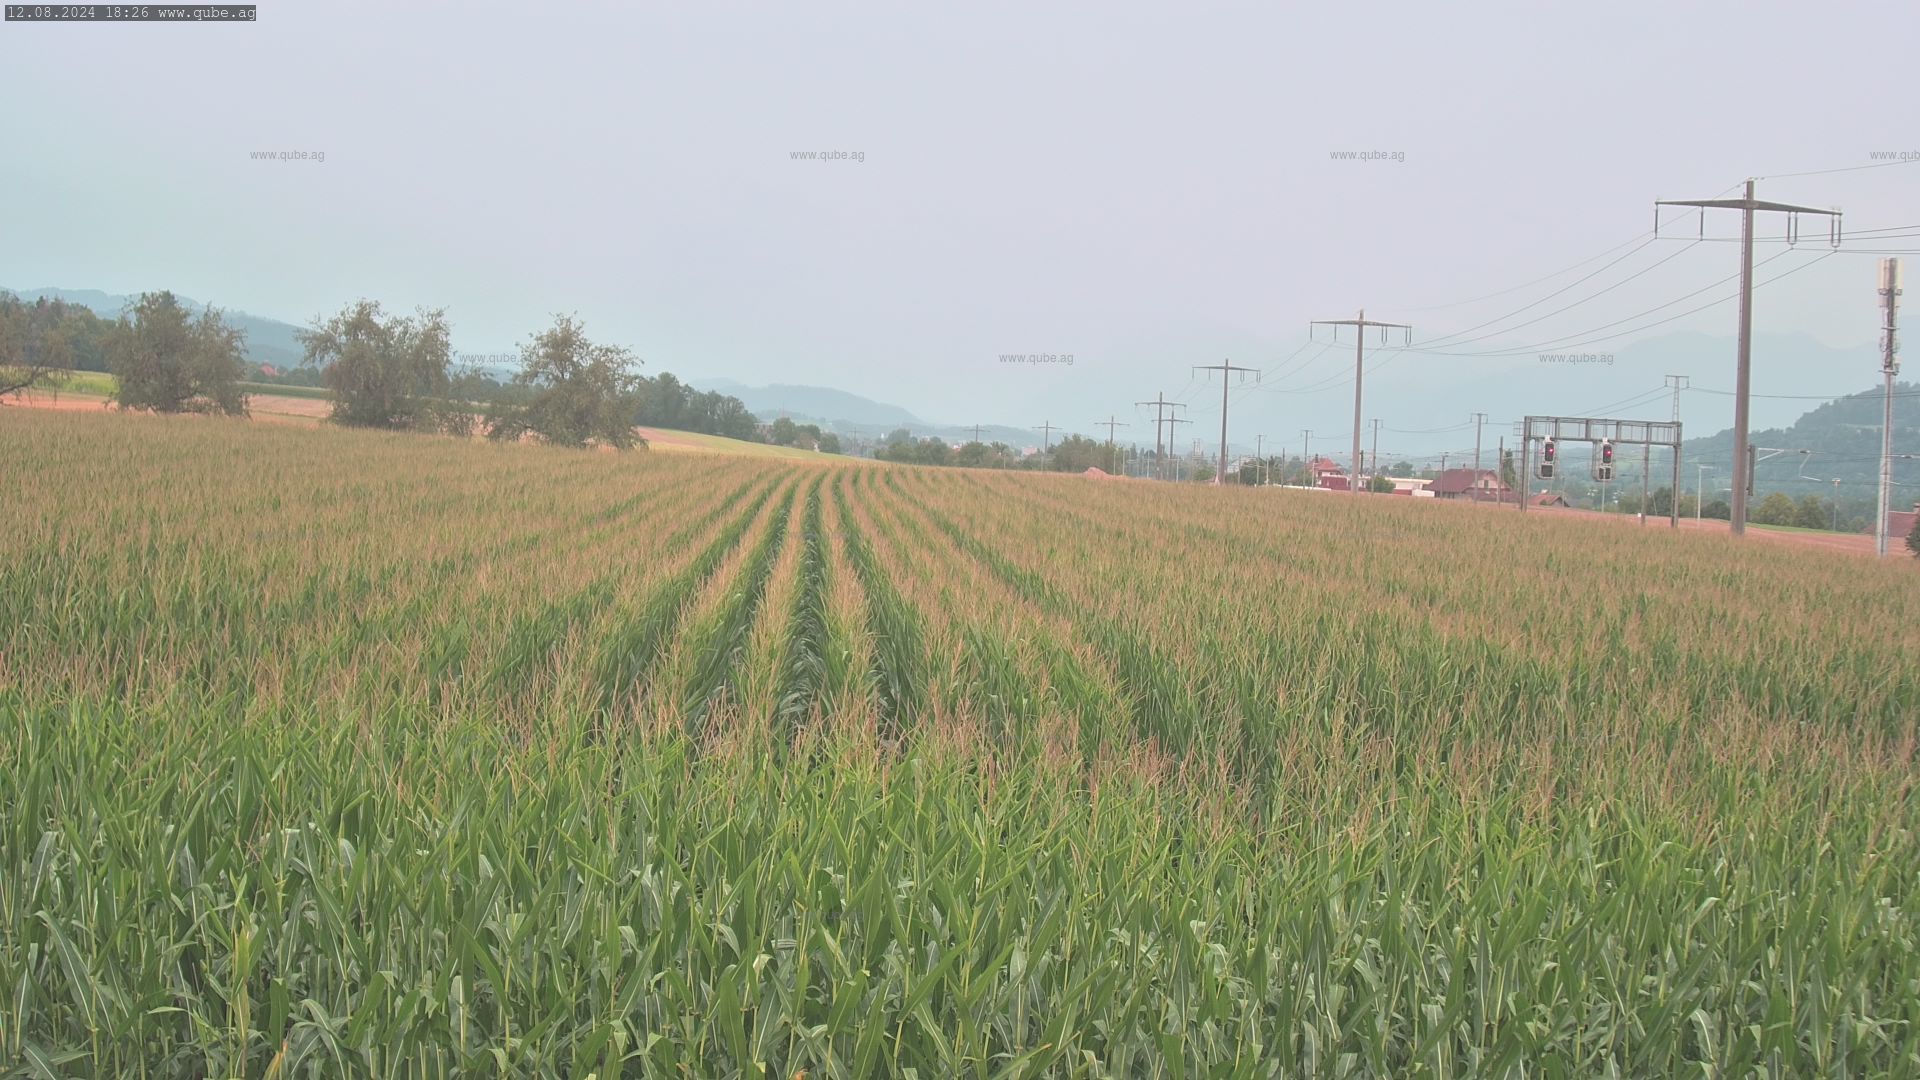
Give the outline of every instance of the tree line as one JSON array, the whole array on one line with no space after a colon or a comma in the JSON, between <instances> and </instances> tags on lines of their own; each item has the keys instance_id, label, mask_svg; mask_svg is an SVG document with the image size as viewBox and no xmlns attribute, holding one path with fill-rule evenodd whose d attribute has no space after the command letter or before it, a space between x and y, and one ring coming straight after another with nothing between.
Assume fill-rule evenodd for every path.
<instances>
[{"instance_id":1,"label":"tree line","mask_svg":"<svg viewBox=\"0 0 1920 1080\"><path fill-rule=\"evenodd\" d=\"M1836 499L1808 494L1796 499L1784 492L1774 491L1751 504L1748 519L1752 524L1855 533L1871 530L1877 509L1877 497ZM1665 516L1673 504L1671 491L1664 487L1655 490L1648 501L1650 516ZM1698 508L1700 517L1726 519L1731 517L1728 500L1715 496ZM1622 512L1635 514L1639 509L1638 492L1622 492L1617 504ZM1678 507L1682 516L1693 516L1696 509L1696 496L1682 493ZM1891 509L1904 509L1896 503Z\"/></svg>"},{"instance_id":2,"label":"tree line","mask_svg":"<svg viewBox=\"0 0 1920 1080\"><path fill-rule=\"evenodd\" d=\"M109 371L107 353L113 322L101 319L89 309L57 299L41 298L31 304L9 293L0 292L0 396L43 384L60 371Z\"/></svg>"},{"instance_id":3,"label":"tree line","mask_svg":"<svg viewBox=\"0 0 1920 1080\"><path fill-rule=\"evenodd\" d=\"M916 440L907 428L891 431L873 453L880 460L923 465L979 468L1071 472L1082 472L1091 467L1119 474L1128 453L1125 447L1111 446L1080 435L1067 435L1052 444L1045 453L1028 455L1002 442L971 441L956 447L941 438L932 436Z\"/></svg>"},{"instance_id":4,"label":"tree line","mask_svg":"<svg viewBox=\"0 0 1920 1080\"><path fill-rule=\"evenodd\" d=\"M386 314L375 301L360 300L302 333L305 369L317 372L335 400L334 421L357 426L435 430L464 435L479 430L495 441L534 438L553 445L576 447L599 445L623 449L646 445L636 426L666 427L753 441L761 440L758 420L736 397L694 390L666 372L649 378L638 371L641 362L626 348L592 340L577 317L563 314L521 346L519 368L505 384L480 371L454 371L444 311L423 309L412 316Z\"/></svg>"},{"instance_id":5,"label":"tree line","mask_svg":"<svg viewBox=\"0 0 1920 1080\"><path fill-rule=\"evenodd\" d=\"M518 440L530 438L558 446L643 447L637 426L661 427L838 453L839 438L815 426L777 419L767 430L737 397L689 388L668 372L646 377L630 350L590 339L578 318L563 314L521 346L519 369L505 383L482 371L456 369L444 309L421 309L411 315L388 313L377 301L357 300L298 333L305 353L298 369L264 375L246 360L244 334L211 305L193 312L168 290L141 294L118 319L104 319L82 306L45 298L31 303L0 293L0 395L41 385L63 370L110 372L116 379L115 401L123 407L169 413L196 412L246 416L249 384L324 387L332 404L330 420L348 426Z\"/></svg>"}]
</instances>

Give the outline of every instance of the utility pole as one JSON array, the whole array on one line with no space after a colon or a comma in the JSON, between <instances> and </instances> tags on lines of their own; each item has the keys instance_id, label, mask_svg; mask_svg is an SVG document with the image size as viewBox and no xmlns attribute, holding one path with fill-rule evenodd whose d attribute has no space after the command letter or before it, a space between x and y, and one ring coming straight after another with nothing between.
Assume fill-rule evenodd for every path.
<instances>
[{"instance_id":1,"label":"utility pole","mask_svg":"<svg viewBox=\"0 0 1920 1080\"><path fill-rule=\"evenodd\" d=\"M1216 485L1226 484L1228 397L1230 386L1230 373L1234 371L1246 372L1253 371L1257 373L1257 369L1233 365L1228 359L1219 364L1213 365L1194 365L1193 370L1221 371L1223 376L1221 419L1221 429L1219 449L1219 463L1215 478Z\"/></svg>"},{"instance_id":2,"label":"utility pole","mask_svg":"<svg viewBox=\"0 0 1920 1080\"><path fill-rule=\"evenodd\" d=\"M1483 412L1473 412L1472 416L1476 426L1476 437L1474 463L1475 475L1474 485L1479 485L1482 465L1481 451L1482 441L1482 430L1487 415Z\"/></svg>"},{"instance_id":3,"label":"utility pole","mask_svg":"<svg viewBox=\"0 0 1920 1080\"><path fill-rule=\"evenodd\" d=\"M1034 429L1043 430L1043 454L1050 452L1050 432L1058 429L1049 422L1043 422L1043 425L1038 426Z\"/></svg>"},{"instance_id":4,"label":"utility pole","mask_svg":"<svg viewBox=\"0 0 1920 1080\"><path fill-rule=\"evenodd\" d=\"M1156 476L1164 478L1166 461L1162 452L1161 433L1162 425L1171 423L1166 414L1168 409L1185 407L1181 403L1169 402L1164 399L1164 392L1160 392L1153 401L1136 402L1136 406L1154 406L1156 410L1154 423L1156 436L1156 446L1154 467ZM1171 451L1171 427L1169 426L1166 444L1167 450Z\"/></svg>"},{"instance_id":5,"label":"utility pole","mask_svg":"<svg viewBox=\"0 0 1920 1080\"><path fill-rule=\"evenodd\" d=\"M1370 454L1369 481L1369 489L1371 489L1371 478L1378 475L1378 437L1382 420L1377 418L1371 421L1373 428L1372 446Z\"/></svg>"},{"instance_id":6,"label":"utility pole","mask_svg":"<svg viewBox=\"0 0 1920 1080\"><path fill-rule=\"evenodd\" d=\"M1639 518L1641 524L1645 526L1649 507L1650 459L1651 443L1643 444L1642 495ZM1673 499L1677 500L1679 492L1675 491L1671 494Z\"/></svg>"},{"instance_id":7,"label":"utility pole","mask_svg":"<svg viewBox=\"0 0 1920 1080\"><path fill-rule=\"evenodd\" d=\"M1672 405L1672 419L1677 423L1680 419L1680 393L1690 387L1690 376L1669 374L1665 376L1665 381L1668 387L1673 390Z\"/></svg>"},{"instance_id":8,"label":"utility pole","mask_svg":"<svg viewBox=\"0 0 1920 1080\"><path fill-rule=\"evenodd\" d=\"M1362 463L1360 449L1360 436L1362 417L1363 369L1365 330L1369 327L1380 327L1383 344L1389 327L1406 330L1409 345L1411 326L1368 320L1362 308L1355 320L1317 320L1309 325L1355 326L1356 330L1356 363L1352 455L1354 463L1354 477L1349 490L1358 493L1358 476Z\"/></svg>"},{"instance_id":9,"label":"utility pole","mask_svg":"<svg viewBox=\"0 0 1920 1080\"><path fill-rule=\"evenodd\" d=\"M1789 213L1788 235L1791 240L1798 238L1797 214L1806 213L1825 215L1831 217L1829 242L1838 247L1840 211L1756 200L1754 196L1755 181L1747 179L1743 198L1656 202L1655 231L1657 236L1659 223L1659 206L1671 205L1701 208L1729 208L1742 210L1741 279L1734 429L1731 534L1744 536L1750 476L1747 463L1751 374L1752 302L1753 284L1753 223L1756 210Z\"/></svg>"},{"instance_id":10,"label":"utility pole","mask_svg":"<svg viewBox=\"0 0 1920 1080\"><path fill-rule=\"evenodd\" d=\"M984 425L976 424L972 426L973 436L973 442L978 443L980 442L980 437L983 426Z\"/></svg>"},{"instance_id":11,"label":"utility pole","mask_svg":"<svg viewBox=\"0 0 1920 1080\"><path fill-rule=\"evenodd\" d=\"M1665 376L1665 383L1673 390L1672 405L1672 420L1677 424L1681 419L1680 394L1690 386L1690 376L1670 374ZM1648 511L1651 443L1643 445L1643 487L1641 505L1641 523L1645 525ZM1674 469L1675 477L1672 497L1674 504L1673 511L1677 516L1680 493L1678 489L1679 451L1678 446L1674 450Z\"/></svg>"},{"instance_id":12,"label":"utility pole","mask_svg":"<svg viewBox=\"0 0 1920 1080\"><path fill-rule=\"evenodd\" d=\"M1496 495L1496 505L1504 505L1504 492L1506 488L1504 477L1505 464L1504 447L1504 436L1498 440L1496 453L1497 461L1495 489Z\"/></svg>"},{"instance_id":13,"label":"utility pole","mask_svg":"<svg viewBox=\"0 0 1920 1080\"><path fill-rule=\"evenodd\" d=\"M1111 465L1114 461L1114 429L1119 426L1131 426L1127 423L1119 422L1111 414L1108 421L1096 421L1094 426L1109 426L1109 437L1107 441L1107 457Z\"/></svg>"},{"instance_id":14,"label":"utility pole","mask_svg":"<svg viewBox=\"0 0 1920 1080\"><path fill-rule=\"evenodd\" d=\"M1266 486L1269 479L1267 472L1266 460L1263 453L1264 434L1256 434L1256 458L1260 463L1262 482L1262 486Z\"/></svg>"},{"instance_id":15,"label":"utility pole","mask_svg":"<svg viewBox=\"0 0 1920 1080\"><path fill-rule=\"evenodd\" d=\"M1893 403L1894 381L1898 371L1896 330L1898 299L1902 292L1901 268L1899 258L1882 259L1880 274L1881 305L1885 313L1882 342L1883 356L1883 430L1878 487L1879 491L1876 530L1876 551L1883 558L1888 550L1887 522L1891 493L1891 435L1893 427Z\"/></svg>"},{"instance_id":16,"label":"utility pole","mask_svg":"<svg viewBox=\"0 0 1920 1080\"><path fill-rule=\"evenodd\" d=\"M1176 453L1174 446L1174 424L1189 423L1193 421L1170 416L1167 421L1168 427L1167 452L1173 480L1179 483L1184 477L1184 469L1182 463L1182 457Z\"/></svg>"},{"instance_id":17,"label":"utility pole","mask_svg":"<svg viewBox=\"0 0 1920 1080\"><path fill-rule=\"evenodd\" d=\"M1302 461L1303 473L1305 478L1303 486L1310 487L1314 486L1314 480L1310 453L1311 429L1302 429L1303 445L1303 454Z\"/></svg>"},{"instance_id":18,"label":"utility pole","mask_svg":"<svg viewBox=\"0 0 1920 1080\"><path fill-rule=\"evenodd\" d=\"M1696 501L1696 523L1700 522L1702 518L1702 509L1704 501L1704 471L1715 466L1704 464L1697 464Z\"/></svg>"}]
</instances>

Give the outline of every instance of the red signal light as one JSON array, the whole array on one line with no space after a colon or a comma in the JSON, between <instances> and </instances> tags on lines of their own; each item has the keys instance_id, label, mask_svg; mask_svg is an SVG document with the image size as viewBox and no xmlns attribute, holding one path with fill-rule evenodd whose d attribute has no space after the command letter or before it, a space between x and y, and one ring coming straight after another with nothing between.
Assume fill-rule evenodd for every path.
<instances>
[{"instance_id":1,"label":"red signal light","mask_svg":"<svg viewBox=\"0 0 1920 1080\"><path fill-rule=\"evenodd\" d=\"M1551 463L1555 461L1556 453L1556 444L1554 439L1549 438L1545 440L1543 450L1543 461L1547 463Z\"/></svg>"},{"instance_id":2,"label":"red signal light","mask_svg":"<svg viewBox=\"0 0 1920 1080\"><path fill-rule=\"evenodd\" d=\"M1602 463L1607 464L1612 464L1614 459L1614 447L1610 440L1603 440L1601 447Z\"/></svg>"}]
</instances>

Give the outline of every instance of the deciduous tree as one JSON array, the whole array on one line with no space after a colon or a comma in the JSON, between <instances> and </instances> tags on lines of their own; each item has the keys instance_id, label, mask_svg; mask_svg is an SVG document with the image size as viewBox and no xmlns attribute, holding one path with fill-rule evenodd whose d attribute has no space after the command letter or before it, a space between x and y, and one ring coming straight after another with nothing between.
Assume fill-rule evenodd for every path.
<instances>
[{"instance_id":1,"label":"deciduous tree","mask_svg":"<svg viewBox=\"0 0 1920 1080\"><path fill-rule=\"evenodd\" d=\"M1792 525L1798 510L1791 497L1781 492L1772 492L1749 512L1750 519L1756 524L1771 525Z\"/></svg>"},{"instance_id":2,"label":"deciduous tree","mask_svg":"<svg viewBox=\"0 0 1920 1080\"><path fill-rule=\"evenodd\" d=\"M646 445L633 426L639 377L633 368L640 362L625 348L590 341L576 317L561 314L551 328L533 337L521 350L521 368L512 382L528 391L523 403L498 405L487 418L488 437L498 440L516 439L529 434L553 445L579 448L597 444L623 449Z\"/></svg>"},{"instance_id":3,"label":"deciduous tree","mask_svg":"<svg viewBox=\"0 0 1920 1080\"><path fill-rule=\"evenodd\" d=\"M217 309L208 306L193 318L171 292L144 293L131 303L111 336L108 350L111 369L118 382L116 399L122 407L167 412L218 412L230 415L247 415L247 396L240 387L245 371L244 332L227 324Z\"/></svg>"},{"instance_id":4,"label":"deciduous tree","mask_svg":"<svg viewBox=\"0 0 1920 1080\"><path fill-rule=\"evenodd\" d=\"M9 296L0 298L0 399L35 386L49 379L55 371L70 364L71 352L60 332L41 333L33 324L30 309Z\"/></svg>"},{"instance_id":5,"label":"deciduous tree","mask_svg":"<svg viewBox=\"0 0 1920 1080\"><path fill-rule=\"evenodd\" d=\"M421 310L415 318L386 314L377 302L363 299L347 306L328 320L315 319L312 328L301 333L307 365L320 368L333 398L332 420L345 425L397 429L464 431L471 428L471 411L449 399L451 354L448 329L443 310Z\"/></svg>"}]
</instances>

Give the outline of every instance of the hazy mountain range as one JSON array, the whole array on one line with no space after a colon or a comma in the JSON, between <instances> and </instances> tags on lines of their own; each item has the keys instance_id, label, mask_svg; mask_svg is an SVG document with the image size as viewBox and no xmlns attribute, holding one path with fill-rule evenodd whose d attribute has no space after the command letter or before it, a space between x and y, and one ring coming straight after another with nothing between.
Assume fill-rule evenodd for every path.
<instances>
[{"instance_id":1,"label":"hazy mountain range","mask_svg":"<svg viewBox=\"0 0 1920 1080\"><path fill-rule=\"evenodd\" d=\"M1492 357L1499 343L1396 353L1369 342L1364 414L1383 417L1381 457L1412 458L1472 447L1472 413L1488 414L1482 437L1488 453L1522 415L1601 415L1663 420L1671 414L1671 397L1662 391L1665 375L1686 375L1692 383L1679 402L1689 434L1689 456L1717 453L1731 422L1734 349L1730 338L1681 331L1605 350L1603 345L1556 354ZM1267 452L1299 453L1299 429L1315 428L1314 451L1344 458L1351 424L1350 336L1307 365L1258 357L1263 346L1248 338L1235 362L1265 369L1260 380L1236 380L1230 395L1231 452L1253 453L1255 433L1265 433ZM1820 402L1877 386L1878 355L1870 344L1836 348L1800 334L1755 336L1752 428L1757 433L1789 428ZM754 385L676 365L676 372L695 388L732 394L765 420L784 415L849 434L877 438L898 428L959 442L975 437L976 428L953 417L926 418L905 407L836 388L797 384ZM1054 439L1069 431L1104 439L1105 426L1077 419L1089 409L1086 379L1038 379L1023 393L1010 393L999 424L981 423L978 437L1019 447L1041 445L1039 422L1054 418ZM297 366L303 354L294 322L223 308L231 322L245 332L249 359L283 368ZM1217 445L1218 385L1190 379L1182 391L1192 425L1182 425L1176 445L1187 451L1197 439L1209 456ZM11 290L24 299L57 298L117 318L130 298L88 289L35 288ZM511 372L510 349L461 346L456 337L455 357L503 377ZM1152 447L1153 427L1148 409L1120 416L1119 441ZM1914 433L1896 425L1896 452L1913 449Z\"/></svg>"}]
</instances>

